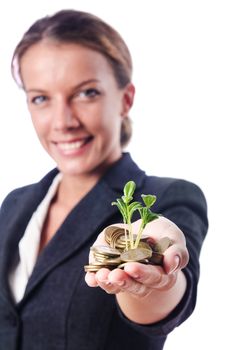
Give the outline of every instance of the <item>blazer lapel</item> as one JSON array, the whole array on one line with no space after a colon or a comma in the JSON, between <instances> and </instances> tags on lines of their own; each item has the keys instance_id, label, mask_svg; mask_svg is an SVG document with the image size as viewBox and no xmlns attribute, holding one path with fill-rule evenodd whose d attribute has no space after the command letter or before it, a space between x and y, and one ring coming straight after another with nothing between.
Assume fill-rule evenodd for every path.
<instances>
[{"instance_id":1,"label":"blazer lapel","mask_svg":"<svg viewBox=\"0 0 232 350\"><path fill-rule=\"evenodd\" d=\"M14 304L9 286L8 279L11 267L17 262L18 252L18 244L25 231L27 225L34 211L46 193L48 188L54 177L57 173L57 169L54 169L48 174L37 184L27 186L16 190L9 195L9 198L5 200L1 208L0 221L1 242L0 251L0 296L1 296L12 305Z\"/></svg>"},{"instance_id":2,"label":"blazer lapel","mask_svg":"<svg viewBox=\"0 0 232 350\"><path fill-rule=\"evenodd\" d=\"M116 213L117 209L110 204L115 199L115 192L105 185L103 181L100 181L71 212L55 235L45 248L39 257L27 286L25 294L25 298L52 269L78 250L89 241L89 245L93 242L102 229L105 221L111 216Z\"/></svg>"},{"instance_id":3,"label":"blazer lapel","mask_svg":"<svg viewBox=\"0 0 232 350\"><path fill-rule=\"evenodd\" d=\"M71 212L56 234L43 251L41 255L38 259L26 289L25 299L48 273L64 260L87 244L91 245L95 240L97 236L110 220L118 211L117 207L110 204L118 197L122 195L122 189L126 182L132 179L136 182L138 189L141 185L145 174L133 162L128 154L125 154L103 177L98 183L82 200Z\"/></svg>"},{"instance_id":4,"label":"blazer lapel","mask_svg":"<svg viewBox=\"0 0 232 350\"><path fill-rule=\"evenodd\" d=\"M131 180L135 181L139 190L144 178L144 174L131 159L129 154L124 154L122 158L114 164L98 183L82 200L71 212L53 238L40 255L28 283L25 293L24 300L49 272L69 256L79 250L86 244L91 245L97 236L114 215L119 211L115 206L111 206L111 202L122 195L122 191L123 187L127 181ZM57 173L57 170L53 170L37 185L28 186L24 195L14 197L14 202L10 212L15 214L5 222L4 230L6 228L7 236L4 245L0 251L0 292L12 302L8 285L7 280L10 262L17 252L18 243L24 232L27 224L34 211L45 195L54 177Z\"/></svg>"}]
</instances>

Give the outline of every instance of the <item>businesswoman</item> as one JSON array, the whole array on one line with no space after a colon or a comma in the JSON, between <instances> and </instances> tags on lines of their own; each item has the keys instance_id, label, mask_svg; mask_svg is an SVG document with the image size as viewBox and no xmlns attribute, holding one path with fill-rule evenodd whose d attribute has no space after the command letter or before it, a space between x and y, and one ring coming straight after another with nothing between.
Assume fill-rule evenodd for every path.
<instances>
[{"instance_id":1,"label":"businesswoman","mask_svg":"<svg viewBox=\"0 0 232 350\"><path fill-rule=\"evenodd\" d=\"M0 222L0 350L73 350L162 349L168 334L191 314L195 306L199 269L199 254L207 229L206 203L202 191L194 184L185 180L147 176L123 149L131 138L131 122L129 116L135 93L132 81L132 65L130 53L123 39L112 27L91 14L72 10L65 10L40 19L30 27L16 47L12 62L12 72L17 83L24 90L31 119L41 144L58 165L40 181L12 191L5 199L1 207ZM127 263L124 269L101 269L96 273L89 272L85 274L83 266L88 263L90 246L104 243L104 228L113 224L120 224L122 220L116 207L110 205L120 194L127 180L134 180L137 186L134 199L141 197L141 193L151 193L157 196L156 211L162 214L160 218L148 224L145 231L154 241L168 235L174 243L165 251L163 266L144 265L137 262ZM134 221L133 226L136 231L140 221Z\"/></svg>"}]
</instances>

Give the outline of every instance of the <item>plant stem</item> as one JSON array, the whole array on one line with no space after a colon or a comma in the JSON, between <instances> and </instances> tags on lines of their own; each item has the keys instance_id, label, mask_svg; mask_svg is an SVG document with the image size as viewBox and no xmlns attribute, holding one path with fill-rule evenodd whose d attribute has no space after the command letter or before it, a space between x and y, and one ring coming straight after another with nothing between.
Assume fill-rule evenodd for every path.
<instances>
[{"instance_id":1,"label":"plant stem","mask_svg":"<svg viewBox=\"0 0 232 350\"><path fill-rule=\"evenodd\" d=\"M130 245L130 249L133 249L133 240L132 227L130 215L129 209L128 204L126 209L127 211L127 223L129 227L128 226L129 232L129 237Z\"/></svg>"},{"instance_id":2,"label":"plant stem","mask_svg":"<svg viewBox=\"0 0 232 350\"><path fill-rule=\"evenodd\" d=\"M130 249L133 249L133 237L132 226L131 222L128 223L129 227L129 233L130 245Z\"/></svg>"},{"instance_id":3,"label":"plant stem","mask_svg":"<svg viewBox=\"0 0 232 350\"><path fill-rule=\"evenodd\" d=\"M134 246L135 250L137 248L141 238L143 230L145 226L144 227L144 223L143 220L140 226L139 231L140 232L138 232L136 240Z\"/></svg>"},{"instance_id":4,"label":"plant stem","mask_svg":"<svg viewBox=\"0 0 232 350\"><path fill-rule=\"evenodd\" d=\"M127 230L125 226L124 228L125 239L126 245L126 250L128 250L128 243Z\"/></svg>"}]
</instances>

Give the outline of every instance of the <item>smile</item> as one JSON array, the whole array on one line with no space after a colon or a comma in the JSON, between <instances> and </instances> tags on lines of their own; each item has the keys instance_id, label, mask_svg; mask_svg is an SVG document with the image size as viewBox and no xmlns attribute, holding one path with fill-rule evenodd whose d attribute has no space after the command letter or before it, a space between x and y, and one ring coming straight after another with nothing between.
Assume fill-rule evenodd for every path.
<instances>
[{"instance_id":1,"label":"smile","mask_svg":"<svg viewBox=\"0 0 232 350\"><path fill-rule=\"evenodd\" d=\"M71 153L79 150L89 142L92 140L92 137L87 137L80 140L78 140L71 142L58 142L57 144L58 150L59 148L61 152L67 153Z\"/></svg>"},{"instance_id":2,"label":"smile","mask_svg":"<svg viewBox=\"0 0 232 350\"><path fill-rule=\"evenodd\" d=\"M84 140L72 142L59 143L58 145L60 149L65 151L77 149L81 148L86 142L86 139L84 139Z\"/></svg>"}]
</instances>

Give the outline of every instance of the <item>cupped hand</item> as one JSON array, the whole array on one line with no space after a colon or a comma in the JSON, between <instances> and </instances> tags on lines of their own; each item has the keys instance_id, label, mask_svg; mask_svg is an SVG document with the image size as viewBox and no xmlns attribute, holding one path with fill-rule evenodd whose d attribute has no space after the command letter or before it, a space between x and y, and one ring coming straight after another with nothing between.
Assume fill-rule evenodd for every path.
<instances>
[{"instance_id":1,"label":"cupped hand","mask_svg":"<svg viewBox=\"0 0 232 350\"><path fill-rule=\"evenodd\" d=\"M171 239L173 243L164 253L163 266L146 265L136 262L129 262L124 265L124 270L117 268L111 271L105 268L101 269L95 273L87 272L85 278L87 284L91 287L100 287L108 293L115 294L122 292L126 292L139 297L147 296L153 290L162 291L169 290L175 283L179 272L187 265L189 257L187 249L184 235L180 229L171 221L164 217L160 217L159 219L153 221L147 225L143 233L150 236L154 243L163 237L167 236ZM98 237L94 244L97 245L107 244L104 239L104 230ZM140 219L132 224L133 232L136 233L140 225ZM116 226L124 227L123 223ZM92 261L92 257L90 253L90 262Z\"/></svg>"}]
</instances>

